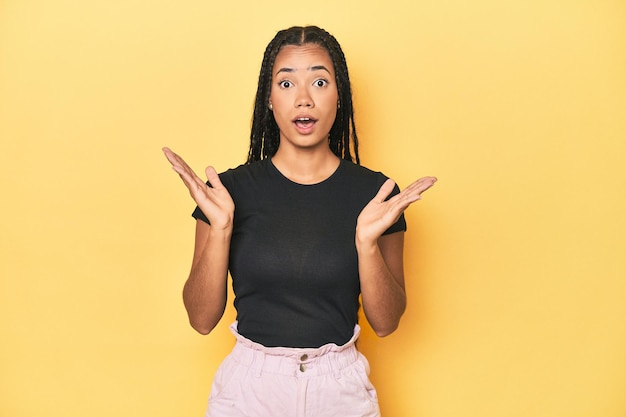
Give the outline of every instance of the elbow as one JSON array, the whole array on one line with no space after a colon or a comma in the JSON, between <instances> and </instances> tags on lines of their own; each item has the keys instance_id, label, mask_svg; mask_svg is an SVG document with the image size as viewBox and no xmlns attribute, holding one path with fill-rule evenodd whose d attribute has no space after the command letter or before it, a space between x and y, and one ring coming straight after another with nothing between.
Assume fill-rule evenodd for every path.
<instances>
[{"instance_id":1,"label":"elbow","mask_svg":"<svg viewBox=\"0 0 626 417\"><path fill-rule=\"evenodd\" d=\"M406 307L406 303L403 303L400 309L393 315L388 315L385 317L380 317L379 320L369 320L376 335L381 338L385 337L390 335L398 329L400 322L401 318L403 315Z\"/></svg>"},{"instance_id":2,"label":"elbow","mask_svg":"<svg viewBox=\"0 0 626 417\"><path fill-rule=\"evenodd\" d=\"M194 326L192 324L192 326L199 334L204 335L208 335L211 331L213 329L209 329L204 327L200 327Z\"/></svg>"},{"instance_id":3,"label":"elbow","mask_svg":"<svg viewBox=\"0 0 626 417\"><path fill-rule=\"evenodd\" d=\"M183 299L189 323L193 329L202 335L208 335L216 326L219 322L225 310L225 300L217 309L213 308L209 308L202 306L199 307L197 302L195 302L184 296ZM208 303L210 307L212 304Z\"/></svg>"},{"instance_id":4,"label":"elbow","mask_svg":"<svg viewBox=\"0 0 626 417\"><path fill-rule=\"evenodd\" d=\"M390 324L386 326L379 326L373 329L375 333L378 337L383 338L390 335L391 334L396 330L397 330L399 324L397 321L396 323Z\"/></svg>"},{"instance_id":5,"label":"elbow","mask_svg":"<svg viewBox=\"0 0 626 417\"><path fill-rule=\"evenodd\" d=\"M190 319L190 324L192 328L200 334L203 335L208 335L215 327L217 323L208 323L195 321Z\"/></svg>"}]
</instances>

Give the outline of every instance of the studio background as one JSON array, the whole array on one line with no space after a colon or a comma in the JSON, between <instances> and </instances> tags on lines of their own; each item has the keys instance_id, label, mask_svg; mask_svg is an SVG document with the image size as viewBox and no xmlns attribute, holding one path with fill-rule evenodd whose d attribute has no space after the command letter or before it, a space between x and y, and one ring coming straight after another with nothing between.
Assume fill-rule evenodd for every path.
<instances>
[{"instance_id":1,"label":"studio background","mask_svg":"<svg viewBox=\"0 0 626 417\"><path fill-rule=\"evenodd\" d=\"M189 327L180 295L193 251L193 202L160 151L170 145L200 173L210 163L221 171L245 161L254 94L263 50L277 30L293 25L317 24L337 36L346 53L352 77L363 164L393 177L403 187L423 175L437 175L439 183L407 212L406 271L409 306L397 333L378 340L366 324L359 346L370 359L384 417L624 417L626 411L626 3L621 0L332 1L302 2L266 1L2 0L0 4L0 188L2 195L0 231L0 417L106 417L190 417L203 415L213 373L234 342L226 327L233 320L232 295L223 321L208 337L198 335Z\"/></svg>"}]
</instances>

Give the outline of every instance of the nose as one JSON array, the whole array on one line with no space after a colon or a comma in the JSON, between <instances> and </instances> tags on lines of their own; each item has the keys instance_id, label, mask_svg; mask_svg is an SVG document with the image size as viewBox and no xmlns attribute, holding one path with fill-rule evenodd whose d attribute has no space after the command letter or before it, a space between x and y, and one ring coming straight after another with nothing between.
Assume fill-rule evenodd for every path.
<instances>
[{"instance_id":1,"label":"nose","mask_svg":"<svg viewBox=\"0 0 626 417\"><path fill-rule=\"evenodd\" d=\"M304 89L300 89L296 98L295 105L296 108L305 107L310 108L314 107L314 102L311 96L306 88L302 88Z\"/></svg>"}]
</instances>

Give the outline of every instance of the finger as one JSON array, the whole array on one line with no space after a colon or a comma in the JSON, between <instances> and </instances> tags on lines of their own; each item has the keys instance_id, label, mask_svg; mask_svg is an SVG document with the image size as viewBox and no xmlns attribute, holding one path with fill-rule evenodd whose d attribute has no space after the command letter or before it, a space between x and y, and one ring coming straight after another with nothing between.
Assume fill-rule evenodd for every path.
<instances>
[{"instance_id":1,"label":"finger","mask_svg":"<svg viewBox=\"0 0 626 417\"><path fill-rule=\"evenodd\" d=\"M412 183L398 194L388 200L389 204L392 206L391 210L400 212L405 210L413 203L421 199L421 194L432 186L436 181L436 177L423 177Z\"/></svg>"},{"instance_id":2,"label":"finger","mask_svg":"<svg viewBox=\"0 0 626 417\"><path fill-rule=\"evenodd\" d=\"M427 190L428 189L434 185L438 178L429 176L430 177L424 177L419 179L417 182L422 190L423 191Z\"/></svg>"},{"instance_id":3,"label":"finger","mask_svg":"<svg viewBox=\"0 0 626 417\"><path fill-rule=\"evenodd\" d=\"M429 189L434 185L437 180L435 177L424 177L417 181L417 186L416 186L418 194L420 195Z\"/></svg>"},{"instance_id":4,"label":"finger","mask_svg":"<svg viewBox=\"0 0 626 417\"><path fill-rule=\"evenodd\" d=\"M172 151L168 148L163 148L163 151L166 157L176 172L180 173L183 171L192 171L186 162L177 154Z\"/></svg>"},{"instance_id":5,"label":"finger","mask_svg":"<svg viewBox=\"0 0 626 417\"><path fill-rule=\"evenodd\" d=\"M379 190L373 199L373 200L381 203L385 201L385 200L390 194L393 190L395 186L395 182L391 179L387 179L379 189Z\"/></svg>"},{"instance_id":6,"label":"finger","mask_svg":"<svg viewBox=\"0 0 626 417\"><path fill-rule=\"evenodd\" d=\"M169 162L173 165L179 163L183 159L175 153L170 149L166 147L165 147L161 149L164 153Z\"/></svg>"},{"instance_id":7,"label":"finger","mask_svg":"<svg viewBox=\"0 0 626 417\"><path fill-rule=\"evenodd\" d=\"M205 171L206 175L209 182L213 188L217 189L224 188L223 184L222 184L218 174L214 168L215 167L209 166L205 169Z\"/></svg>"},{"instance_id":8,"label":"finger","mask_svg":"<svg viewBox=\"0 0 626 417\"><path fill-rule=\"evenodd\" d=\"M173 170L177 172L181 177L181 178L186 179L190 181L194 180L198 177L194 170L190 167L185 162L182 158L178 157L172 165ZM201 179L200 181L204 183Z\"/></svg>"},{"instance_id":9,"label":"finger","mask_svg":"<svg viewBox=\"0 0 626 417\"><path fill-rule=\"evenodd\" d=\"M421 195L425 191L432 187L437 180L435 177L423 177L414 182L402 191L408 194L414 194Z\"/></svg>"},{"instance_id":10,"label":"finger","mask_svg":"<svg viewBox=\"0 0 626 417\"><path fill-rule=\"evenodd\" d=\"M184 183L191 193L203 190L206 186L205 181L199 178L184 160L170 149L165 147L162 149L168 161L172 164L172 169L177 172Z\"/></svg>"}]
</instances>

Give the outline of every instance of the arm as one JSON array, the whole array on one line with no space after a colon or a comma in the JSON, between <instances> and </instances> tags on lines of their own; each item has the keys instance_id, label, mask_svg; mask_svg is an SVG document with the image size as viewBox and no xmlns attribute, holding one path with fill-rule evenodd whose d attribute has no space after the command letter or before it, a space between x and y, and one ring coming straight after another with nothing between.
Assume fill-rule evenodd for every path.
<instances>
[{"instance_id":1,"label":"arm","mask_svg":"<svg viewBox=\"0 0 626 417\"><path fill-rule=\"evenodd\" d=\"M234 203L230 195L221 182L215 170L211 166L206 169L207 178L212 187L207 186L191 169L182 158L167 148L163 148L165 155L181 178L188 189L193 199L210 221L210 225L200 220L196 222L196 232L194 252L191 270L183 290L183 299L192 327L202 334L207 334L212 330L222 317L226 303L226 289L230 241L232 231L234 212Z\"/></svg>"},{"instance_id":2,"label":"arm","mask_svg":"<svg viewBox=\"0 0 626 417\"><path fill-rule=\"evenodd\" d=\"M387 180L376 195L358 216L355 240L357 251L363 308L367 319L378 336L382 337L390 334L396 329L406 306L406 296L404 284L403 259L404 233L398 232L383 236L384 231L397 221L401 214L413 203L421 198L421 193L430 188L437 179L433 177L424 177L415 182L398 194L388 200L384 200L391 192L396 184L391 180Z\"/></svg>"},{"instance_id":3,"label":"arm","mask_svg":"<svg viewBox=\"0 0 626 417\"><path fill-rule=\"evenodd\" d=\"M201 220L197 220L194 252L191 270L183 290L183 299L188 315L191 326L200 333L206 335L217 325L225 310L227 298L227 282L228 264L231 229L223 230L217 230Z\"/></svg>"},{"instance_id":4,"label":"arm","mask_svg":"<svg viewBox=\"0 0 626 417\"><path fill-rule=\"evenodd\" d=\"M364 242L357 245L359 271L363 306L364 312L368 321L378 336L383 337L388 335L395 331L406 306L406 296L404 282L403 259L404 232L397 232L389 235L381 236L374 244Z\"/></svg>"}]
</instances>

